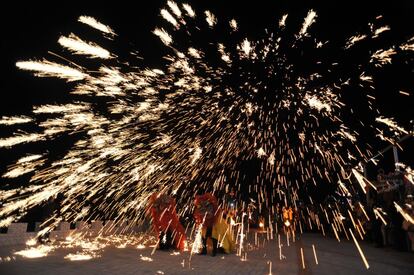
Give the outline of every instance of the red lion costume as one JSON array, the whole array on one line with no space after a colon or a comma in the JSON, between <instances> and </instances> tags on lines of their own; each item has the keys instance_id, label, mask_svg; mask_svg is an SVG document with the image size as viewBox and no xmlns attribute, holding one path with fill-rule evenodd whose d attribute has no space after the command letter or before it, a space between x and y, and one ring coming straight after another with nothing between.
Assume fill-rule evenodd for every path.
<instances>
[{"instance_id":1,"label":"red lion costume","mask_svg":"<svg viewBox=\"0 0 414 275\"><path fill-rule=\"evenodd\" d=\"M197 225L198 224L204 223L202 224L207 227L212 227L215 222L218 210L218 206L217 199L210 193L206 193L202 195L196 195L195 202L194 201L195 206L194 217L196 221Z\"/></svg>"},{"instance_id":2,"label":"red lion costume","mask_svg":"<svg viewBox=\"0 0 414 275\"><path fill-rule=\"evenodd\" d=\"M176 204L175 200L171 197L165 194L153 194L150 198L150 211L152 218L153 228L157 236L160 236L160 233L163 232L167 234L169 231L172 235L173 243L175 247L180 250L184 250L185 246L186 239L185 235L185 231L176 213Z\"/></svg>"}]
</instances>

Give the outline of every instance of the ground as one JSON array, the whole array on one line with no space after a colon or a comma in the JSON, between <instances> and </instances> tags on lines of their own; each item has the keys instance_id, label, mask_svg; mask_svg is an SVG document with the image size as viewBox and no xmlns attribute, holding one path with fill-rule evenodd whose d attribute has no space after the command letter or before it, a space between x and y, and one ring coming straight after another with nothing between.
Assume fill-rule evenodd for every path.
<instances>
[{"instance_id":1,"label":"ground","mask_svg":"<svg viewBox=\"0 0 414 275\"><path fill-rule=\"evenodd\" d=\"M13 255L13 252L21 249L24 247L10 246L0 247L0 255L3 259L0 263L0 274L5 275L11 274L16 275L20 274L41 275L56 274L60 275L71 274L198 274L269 274L271 261L271 268L272 274L327 274L331 275L350 274L378 274L387 275L414 274L414 253L406 252L399 252L389 248L376 248L369 244L361 242L361 246L369 263L370 267L366 269L356 248L353 243L345 240L339 243L333 238L324 238L317 234L304 234L299 240L287 246L286 239L282 238L282 255L286 258L280 259L278 241L274 240L260 244L260 248L247 252L247 261L241 261L239 257L233 254L229 255L219 254L215 257L209 256L193 255L190 263L188 251L174 256L174 252L157 251L151 256L152 248L148 247L139 251L136 247L128 246L124 248L108 247L104 250L101 257L83 261L70 261L63 258L69 252L64 249L58 249L46 257L30 259L16 255L8 261L6 255ZM316 266L312 245L314 244L318 262ZM302 264L301 248L303 249L305 269ZM153 260L148 262L147 257Z\"/></svg>"}]
</instances>

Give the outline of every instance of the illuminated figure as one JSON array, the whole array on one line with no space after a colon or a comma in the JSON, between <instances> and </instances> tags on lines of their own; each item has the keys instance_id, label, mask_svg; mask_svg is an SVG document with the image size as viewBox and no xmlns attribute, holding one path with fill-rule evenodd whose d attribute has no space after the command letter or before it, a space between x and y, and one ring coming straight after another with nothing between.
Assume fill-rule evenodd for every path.
<instances>
[{"instance_id":1,"label":"illuminated figure","mask_svg":"<svg viewBox=\"0 0 414 275\"><path fill-rule=\"evenodd\" d=\"M203 194L205 195L196 196L195 201L195 206L194 217L197 224L202 224L202 236L203 246L202 250L200 254L204 255L207 254L207 240L210 238L212 242L212 256L215 256L219 245L225 253L229 253L233 250L234 244L231 233L229 229L228 225L223 217L221 212L218 206L217 199L210 193Z\"/></svg>"},{"instance_id":2,"label":"illuminated figure","mask_svg":"<svg viewBox=\"0 0 414 275\"><path fill-rule=\"evenodd\" d=\"M283 207L282 211L283 223L285 233L293 231L294 226L293 215L293 211L291 207L286 207L288 208Z\"/></svg>"},{"instance_id":3,"label":"illuminated figure","mask_svg":"<svg viewBox=\"0 0 414 275\"><path fill-rule=\"evenodd\" d=\"M152 222L154 231L159 239L159 249L165 250L163 249L175 248L180 250L184 250L186 240L185 231L176 213L176 205L175 200L171 197L165 194L153 194L150 199L150 211L152 218Z\"/></svg>"}]
</instances>

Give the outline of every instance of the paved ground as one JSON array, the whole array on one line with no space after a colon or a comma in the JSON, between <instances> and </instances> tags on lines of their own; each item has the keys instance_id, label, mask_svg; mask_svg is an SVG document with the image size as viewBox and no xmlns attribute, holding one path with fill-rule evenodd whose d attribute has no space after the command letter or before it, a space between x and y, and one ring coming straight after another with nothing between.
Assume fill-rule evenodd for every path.
<instances>
[{"instance_id":1,"label":"paved ground","mask_svg":"<svg viewBox=\"0 0 414 275\"><path fill-rule=\"evenodd\" d=\"M71 274L197 274L269 274L270 266L269 262L272 262L272 274L327 274L332 275L349 274L353 275L362 274L382 274L387 275L414 274L414 253L400 252L391 249L375 248L368 244L361 244L370 266L367 271L353 243L343 241L339 244L335 239L323 238L316 234L306 234L288 247L285 238L283 242L282 253L286 258L280 261L280 257L277 240L268 242L261 247L248 252L246 261L241 261L237 255L224 255L220 254L216 257L193 255L190 264L188 251L174 256L172 252L157 251L152 256L150 247L140 250L135 247L118 248L114 247L107 247L99 258L82 261L73 261L65 260L64 256L71 252L66 249L58 249L46 257L30 259L15 255L15 258L5 262L6 255L10 255L23 247L0 247L0 256L3 260L0 264L0 275L17 274L41 275L56 274L60 275ZM319 265L316 266L312 245L315 245ZM303 249L305 270L302 266L301 248ZM154 261L147 261L145 257L150 257Z\"/></svg>"}]
</instances>

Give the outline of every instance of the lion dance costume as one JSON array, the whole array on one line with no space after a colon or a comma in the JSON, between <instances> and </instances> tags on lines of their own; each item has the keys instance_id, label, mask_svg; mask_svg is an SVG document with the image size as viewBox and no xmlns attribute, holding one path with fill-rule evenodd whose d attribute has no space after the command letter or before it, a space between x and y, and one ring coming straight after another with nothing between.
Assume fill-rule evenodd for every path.
<instances>
[{"instance_id":1,"label":"lion dance costume","mask_svg":"<svg viewBox=\"0 0 414 275\"><path fill-rule=\"evenodd\" d=\"M186 239L185 235L185 231L176 213L176 205L175 200L171 197L165 194L153 194L150 198L150 211L152 218L153 229L159 239L159 249L168 249L172 247L180 250L184 250L185 246Z\"/></svg>"},{"instance_id":2,"label":"lion dance costume","mask_svg":"<svg viewBox=\"0 0 414 275\"><path fill-rule=\"evenodd\" d=\"M225 253L229 253L233 250L234 244L230 230L218 206L216 198L210 193L207 193L203 195L196 196L194 204L195 204L195 208L194 215L195 220L198 225L202 224L202 232L203 248L201 254L207 254L207 239L211 238L213 245L213 249L212 253L214 257L217 253L218 243L222 247Z\"/></svg>"}]
</instances>

